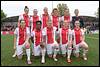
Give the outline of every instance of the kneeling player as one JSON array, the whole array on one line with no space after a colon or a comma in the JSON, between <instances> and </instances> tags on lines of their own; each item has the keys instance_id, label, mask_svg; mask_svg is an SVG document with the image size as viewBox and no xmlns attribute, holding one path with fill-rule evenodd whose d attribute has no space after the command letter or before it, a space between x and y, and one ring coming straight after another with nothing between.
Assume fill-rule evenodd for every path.
<instances>
[{"instance_id":1,"label":"kneeling player","mask_svg":"<svg viewBox=\"0 0 100 67\"><path fill-rule=\"evenodd\" d=\"M24 20L20 20L20 26L17 28L16 28L14 32L15 36L14 37L16 42L14 42L14 47L16 47L16 52L19 60L20 58L21 60L23 53L23 48L27 49L26 50L27 58L27 63L30 64L31 64L30 55L30 45L28 41L29 39L29 33L30 35L29 28L24 26L26 25L24 24L26 24ZM17 41L16 39L17 36ZM15 46L15 44L16 44L16 45Z\"/></svg>"},{"instance_id":2,"label":"kneeling player","mask_svg":"<svg viewBox=\"0 0 100 67\"><path fill-rule=\"evenodd\" d=\"M32 31L31 35L33 40L34 40L33 53L34 51L33 55L34 53L34 56L39 56L41 52L42 55L42 58L41 63L45 63L45 53L46 51L44 43L41 41L43 41L42 37L42 33L41 26L42 22L40 21L36 21L36 28Z\"/></svg>"},{"instance_id":3,"label":"kneeling player","mask_svg":"<svg viewBox=\"0 0 100 67\"><path fill-rule=\"evenodd\" d=\"M71 29L69 29L69 25L68 25L67 21L64 21L63 23L63 27L59 30L60 38L60 46L62 54L65 58L66 54L66 51L68 56L67 57L67 62L71 62L70 56L71 56L72 47L71 40L72 40L71 37L72 39L71 34ZM67 50L68 50L68 51L67 52Z\"/></svg>"},{"instance_id":4,"label":"kneeling player","mask_svg":"<svg viewBox=\"0 0 100 67\"><path fill-rule=\"evenodd\" d=\"M51 58L53 54L53 57L54 61L58 61L57 60L56 56L59 50L59 46L55 39L55 35L57 28L55 26L54 28L50 19L47 23L47 28L46 26L43 30L44 32L43 33L46 44L47 52L48 56Z\"/></svg>"},{"instance_id":5,"label":"kneeling player","mask_svg":"<svg viewBox=\"0 0 100 67\"><path fill-rule=\"evenodd\" d=\"M75 48L74 51L76 57L79 57L79 49L80 47L83 48L83 59L86 60L87 60L86 54L88 50L88 46L84 40L84 31L80 28L80 24L79 21L75 21L75 27L73 31L72 30L73 40L73 48Z\"/></svg>"}]
</instances>

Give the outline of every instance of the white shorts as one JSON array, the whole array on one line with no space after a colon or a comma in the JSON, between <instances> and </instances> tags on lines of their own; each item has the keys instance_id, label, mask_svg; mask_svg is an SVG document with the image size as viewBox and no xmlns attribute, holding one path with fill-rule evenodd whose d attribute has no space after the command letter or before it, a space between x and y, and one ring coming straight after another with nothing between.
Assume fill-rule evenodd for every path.
<instances>
[{"instance_id":1,"label":"white shorts","mask_svg":"<svg viewBox=\"0 0 100 67\"><path fill-rule=\"evenodd\" d=\"M52 44L48 44L46 45L47 53L48 54L53 54L54 49L57 48L59 49L59 44L55 43L57 44L53 43Z\"/></svg>"},{"instance_id":2,"label":"white shorts","mask_svg":"<svg viewBox=\"0 0 100 67\"><path fill-rule=\"evenodd\" d=\"M41 49L40 45L36 46L34 44L33 50L34 56L40 56L41 50Z\"/></svg>"},{"instance_id":3,"label":"white shorts","mask_svg":"<svg viewBox=\"0 0 100 67\"><path fill-rule=\"evenodd\" d=\"M83 42L78 43L80 44L74 45L73 44L73 48L76 48L72 51L74 51L74 53L79 53L80 51L80 47L82 46Z\"/></svg>"},{"instance_id":4,"label":"white shorts","mask_svg":"<svg viewBox=\"0 0 100 67\"><path fill-rule=\"evenodd\" d=\"M59 47L61 48L61 52L62 54L66 54L67 50L67 44L63 44Z\"/></svg>"},{"instance_id":5,"label":"white shorts","mask_svg":"<svg viewBox=\"0 0 100 67\"><path fill-rule=\"evenodd\" d=\"M23 52L23 48L25 48L25 43L21 45L18 45L18 41L16 47L17 56L21 55Z\"/></svg>"}]
</instances>

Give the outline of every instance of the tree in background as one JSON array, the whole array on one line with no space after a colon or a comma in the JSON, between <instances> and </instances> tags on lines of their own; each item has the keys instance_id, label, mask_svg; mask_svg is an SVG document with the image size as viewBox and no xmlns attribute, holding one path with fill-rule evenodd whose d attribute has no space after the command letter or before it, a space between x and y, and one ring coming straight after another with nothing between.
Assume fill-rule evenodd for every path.
<instances>
[{"instance_id":1,"label":"tree in background","mask_svg":"<svg viewBox=\"0 0 100 67\"><path fill-rule=\"evenodd\" d=\"M94 14L98 17L96 18L99 18L99 8L98 8L96 13Z\"/></svg>"},{"instance_id":2,"label":"tree in background","mask_svg":"<svg viewBox=\"0 0 100 67\"><path fill-rule=\"evenodd\" d=\"M1 10L1 19L6 18L7 15L2 11L4 10Z\"/></svg>"},{"instance_id":3,"label":"tree in background","mask_svg":"<svg viewBox=\"0 0 100 67\"><path fill-rule=\"evenodd\" d=\"M64 10L67 9L68 9L68 8L67 4L65 4L61 3L63 4L59 4L58 3L57 8L59 11L59 15L62 16L64 15Z\"/></svg>"}]
</instances>

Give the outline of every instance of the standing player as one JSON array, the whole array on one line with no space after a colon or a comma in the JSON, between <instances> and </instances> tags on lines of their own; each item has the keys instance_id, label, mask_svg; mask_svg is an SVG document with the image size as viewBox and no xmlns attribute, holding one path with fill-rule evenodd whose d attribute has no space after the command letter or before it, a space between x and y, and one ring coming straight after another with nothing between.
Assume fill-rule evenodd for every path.
<instances>
[{"instance_id":1,"label":"standing player","mask_svg":"<svg viewBox=\"0 0 100 67\"><path fill-rule=\"evenodd\" d=\"M18 28L15 29L14 34L15 34L14 39L15 43L14 41L14 50L16 47L16 53L18 57L18 59L21 59L23 54L23 48L27 49L26 50L27 58L27 63L30 64L31 64L30 55L30 45L28 41L30 36L29 28L25 26L27 25L26 24L24 20L20 20L20 24ZM16 40L16 38L17 38L17 39Z\"/></svg>"},{"instance_id":2,"label":"standing player","mask_svg":"<svg viewBox=\"0 0 100 67\"><path fill-rule=\"evenodd\" d=\"M74 14L75 12L75 16L73 18L72 16L72 21L74 28L75 26L74 27L75 23L74 25L75 21L79 21L80 23L80 28L83 28L84 26L83 18L79 16L79 10L77 9L75 9Z\"/></svg>"},{"instance_id":3,"label":"standing player","mask_svg":"<svg viewBox=\"0 0 100 67\"><path fill-rule=\"evenodd\" d=\"M49 19L48 8L46 7L44 7L43 12L44 10L44 15L43 13L41 17L42 23L42 28L46 27L47 26L47 22Z\"/></svg>"},{"instance_id":4,"label":"standing player","mask_svg":"<svg viewBox=\"0 0 100 67\"><path fill-rule=\"evenodd\" d=\"M83 49L83 59L86 60L87 60L86 54L88 50L88 46L84 40L84 32L80 27L80 22L79 21L75 21L75 27L72 32L73 38L73 48L75 48L74 52L76 57L79 57L79 50L81 46Z\"/></svg>"},{"instance_id":5,"label":"standing player","mask_svg":"<svg viewBox=\"0 0 100 67\"><path fill-rule=\"evenodd\" d=\"M29 11L29 8L26 6L25 5L24 11L25 13L19 16L18 23L18 27L19 25L19 21L22 19L24 19L26 24L26 27L29 27L30 22L29 24L30 20L30 16L28 15Z\"/></svg>"},{"instance_id":6,"label":"standing player","mask_svg":"<svg viewBox=\"0 0 100 67\"><path fill-rule=\"evenodd\" d=\"M59 13L57 9L58 8L54 8L52 12L51 21L52 19L53 26L55 26L58 30L60 25L59 23L60 19L59 17Z\"/></svg>"},{"instance_id":7,"label":"standing player","mask_svg":"<svg viewBox=\"0 0 100 67\"><path fill-rule=\"evenodd\" d=\"M36 27L36 21L40 20L39 16L37 15L38 13L37 9L34 9L33 11L33 15L30 20L31 24L31 33ZM32 45L32 56L33 54L33 44ZM33 43L35 42L31 42Z\"/></svg>"},{"instance_id":8,"label":"standing player","mask_svg":"<svg viewBox=\"0 0 100 67\"><path fill-rule=\"evenodd\" d=\"M31 26L31 28L32 26L31 31L35 30L33 29L36 28L36 21L40 20L40 17L37 15L38 13L37 9L34 9L33 12L33 16L31 18L31 24L32 22Z\"/></svg>"},{"instance_id":9,"label":"standing player","mask_svg":"<svg viewBox=\"0 0 100 67\"><path fill-rule=\"evenodd\" d=\"M24 11L25 13L19 16L18 23L18 28L20 25L20 20L23 19L25 20L25 25L26 23L25 27L29 27L30 17L28 14L29 12L29 8L26 6L25 5ZM16 49L15 52L12 57L15 57L16 55Z\"/></svg>"},{"instance_id":10,"label":"standing player","mask_svg":"<svg viewBox=\"0 0 100 67\"><path fill-rule=\"evenodd\" d=\"M61 20L63 21L67 21L69 27L70 29L70 23L72 20L72 18L69 12L69 9L65 9L64 12L64 16L62 16Z\"/></svg>"},{"instance_id":11,"label":"standing player","mask_svg":"<svg viewBox=\"0 0 100 67\"><path fill-rule=\"evenodd\" d=\"M84 25L83 18L79 16L79 10L77 9L75 9L74 14L75 12L75 16L72 17L72 24L74 29L75 25L74 27L75 23L75 21L79 21L80 23L80 28L84 28Z\"/></svg>"},{"instance_id":12,"label":"standing player","mask_svg":"<svg viewBox=\"0 0 100 67\"><path fill-rule=\"evenodd\" d=\"M45 54L46 50L43 42L41 41L43 41L42 36L42 32L41 28L42 22L40 21L36 21L36 28L34 28L34 29L31 33L32 38L34 41L34 46L32 50L34 51L34 56L39 56L41 52L42 55L42 58L41 63L45 63Z\"/></svg>"},{"instance_id":13,"label":"standing player","mask_svg":"<svg viewBox=\"0 0 100 67\"><path fill-rule=\"evenodd\" d=\"M49 57L52 57L53 56L54 61L58 61L57 60L56 56L59 50L59 46L55 39L56 35L55 35L57 28L52 26L52 23L50 19L47 24L47 28L46 26L43 30L44 32L43 33L44 37L42 37L46 40L44 40L46 43L47 53Z\"/></svg>"},{"instance_id":14,"label":"standing player","mask_svg":"<svg viewBox=\"0 0 100 67\"><path fill-rule=\"evenodd\" d=\"M70 59L72 48L72 43L71 45L72 40L71 29L69 29L69 25L67 20L66 19L63 23L63 26L60 30L59 28L60 40L60 46L62 54L65 58L66 54L66 51L67 53L67 62L71 62L71 59ZM68 50L69 51L67 51L67 50Z\"/></svg>"}]
</instances>

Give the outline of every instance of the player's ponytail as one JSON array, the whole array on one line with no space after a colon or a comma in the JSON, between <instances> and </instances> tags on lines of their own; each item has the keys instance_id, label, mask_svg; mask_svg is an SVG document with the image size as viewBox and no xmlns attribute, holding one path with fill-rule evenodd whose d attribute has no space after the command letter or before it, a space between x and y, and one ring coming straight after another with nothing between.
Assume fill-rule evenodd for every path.
<instances>
[{"instance_id":1,"label":"player's ponytail","mask_svg":"<svg viewBox=\"0 0 100 67\"><path fill-rule=\"evenodd\" d=\"M27 9L29 9L26 5L24 9L24 10Z\"/></svg>"}]
</instances>

